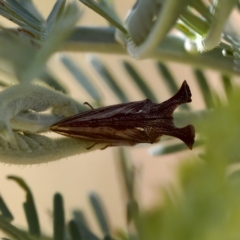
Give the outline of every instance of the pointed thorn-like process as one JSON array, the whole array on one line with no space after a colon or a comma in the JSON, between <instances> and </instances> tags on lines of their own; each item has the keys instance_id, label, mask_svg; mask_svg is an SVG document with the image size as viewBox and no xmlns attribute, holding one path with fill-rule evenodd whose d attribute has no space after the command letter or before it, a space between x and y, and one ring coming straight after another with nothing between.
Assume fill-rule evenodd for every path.
<instances>
[{"instance_id":1,"label":"pointed thorn-like process","mask_svg":"<svg viewBox=\"0 0 240 240\"><path fill-rule=\"evenodd\" d=\"M176 137L183 141L188 147L191 151L194 143L195 133L195 129L193 125L188 125L188 126L178 129L177 128L178 132L176 135Z\"/></svg>"},{"instance_id":2,"label":"pointed thorn-like process","mask_svg":"<svg viewBox=\"0 0 240 240\"><path fill-rule=\"evenodd\" d=\"M171 98L168 100L172 100L176 99L181 103L179 104L185 103L192 102L192 98L191 100L192 95L189 87L186 81L186 79L182 84L178 92Z\"/></svg>"}]
</instances>

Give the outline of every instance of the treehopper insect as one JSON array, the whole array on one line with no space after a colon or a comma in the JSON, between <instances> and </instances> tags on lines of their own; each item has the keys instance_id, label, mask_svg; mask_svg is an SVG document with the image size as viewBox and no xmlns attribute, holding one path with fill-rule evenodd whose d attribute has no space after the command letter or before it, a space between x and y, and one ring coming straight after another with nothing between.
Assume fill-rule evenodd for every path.
<instances>
[{"instance_id":1,"label":"treehopper insect","mask_svg":"<svg viewBox=\"0 0 240 240\"><path fill-rule=\"evenodd\" d=\"M52 125L50 129L55 132L70 137L88 140L94 142L94 145L90 146L89 149L96 144L101 143L106 144L105 148L111 146L132 146L141 143L157 143L162 135L167 135L175 137L183 141L187 145L189 149L192 149L194 143L195 131L194 127L191 125L181 128L175 128L172 115L175 109L181 104L191 102L191 91L186 81L184 81L178 92L172 97L161 104L155 103L148 99L141 101L125 103L94 109L87 103L91 108L91 110L66 118Z\"/></svg>"}]
</instances>

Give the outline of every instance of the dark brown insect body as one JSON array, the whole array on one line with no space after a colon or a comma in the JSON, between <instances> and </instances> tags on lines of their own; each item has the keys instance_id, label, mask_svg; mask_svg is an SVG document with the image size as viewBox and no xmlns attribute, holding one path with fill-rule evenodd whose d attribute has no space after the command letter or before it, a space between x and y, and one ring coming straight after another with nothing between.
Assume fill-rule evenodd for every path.
<instances>
[{"instance_id":1,"label":"dark brown insect body","mask_svg":"<svg viewBox=\"0 0 240 240\"><path fill-rule=\"evenodd\" d=\"M103 143L107 146L119 146L134 145L140 143L154 143L159 141L162 135L168 135L181 139L191 150L194 142L195 132L193 125L191 125L181 128L177 128L174 126L172 114L179 105L184 103L191 102L191 92L186 81L184 81L178 92L170 99L160 104L154 103L148 99L142 101L119 104L87 111L65 119L52 125L50 129L55 132L70 137L89 140L96 143Z\"/></svg>"}]
</instances>

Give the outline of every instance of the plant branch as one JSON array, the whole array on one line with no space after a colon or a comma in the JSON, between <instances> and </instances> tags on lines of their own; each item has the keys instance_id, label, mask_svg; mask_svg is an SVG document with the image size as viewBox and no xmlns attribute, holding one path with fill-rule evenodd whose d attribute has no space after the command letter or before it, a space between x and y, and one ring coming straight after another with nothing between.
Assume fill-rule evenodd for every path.
<instances>
[{"instance_id":1,"label":"plant branch","mask_svg":"<svg viewBox=\"0 0 240 240\"><path fill-rule=\"evenodd\" d=\"M158 47L148 58L155 59L164 62L176 62L188 64L194 67L203 69L208 68L216 70L228 74L233 74L240 75L240 69L235 66L233 58L227 58L222 55L222 49L218 48L212 50L208 52L200 54L191 54L185 50L185 45L186 39L174 36L175 35L167 35ZM89 52L101 53L114 54L119 54L128 55L127 51L124 47L119 44L115 38L115 28L111 27L96 28L84 27L75 28L74 33L69 37L66 43L62 48L61 51Z\"/></svg>"}]
</instances>

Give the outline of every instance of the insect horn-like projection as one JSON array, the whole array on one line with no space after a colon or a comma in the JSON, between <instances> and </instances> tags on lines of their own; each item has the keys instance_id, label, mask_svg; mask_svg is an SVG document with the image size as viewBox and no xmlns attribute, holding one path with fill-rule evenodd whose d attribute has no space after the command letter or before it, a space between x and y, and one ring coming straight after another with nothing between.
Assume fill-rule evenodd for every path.
<instances>
[{"instance_id":1,"label":"insect horn-like projection","mask_svg":"<svg viewBox=\"0 0 240 240\"><path fill-rule=\"evenodd\" d=\"M106 147L111 146L132 146L139 143L154 143L159 141L162 135L168 135L181 139L191 150L194 143L195 131L194 127L191 125L181 128L175 128L172 115L175 109L181 104L191 102L191 91L186 81L184 81L178 92L171 98L160 104L154 103L148 99L141 101L119 104L90 110L62 120L56 123L50 127L51 130L57 133L70 137L88 140L95 143L94 145L100 143L106 144Z\"/></svg>"}]
</instances>

